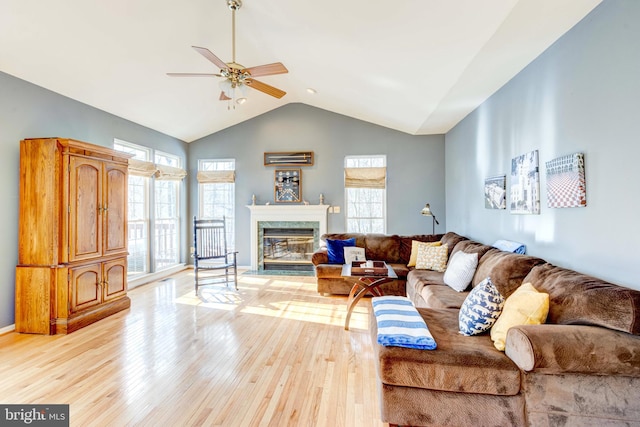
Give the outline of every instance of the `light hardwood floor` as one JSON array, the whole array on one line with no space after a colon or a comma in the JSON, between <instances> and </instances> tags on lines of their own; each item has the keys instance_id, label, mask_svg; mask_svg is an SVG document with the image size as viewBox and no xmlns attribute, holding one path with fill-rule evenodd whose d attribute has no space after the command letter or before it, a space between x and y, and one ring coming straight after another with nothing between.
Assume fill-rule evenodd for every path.
<instances>
[{"instance_id":1,"label":"light hardwood floor","mask_svg":"<svg viewBox=\"0 0 640 427\"><path fill-rule=\"evenodd\" d=\"M239 292L218 287L201 288L199 298L194 295L191 269L164 280L130 290L131 308L66 336L42 336L11 333L0 336L0 403L69 403L71 426L216 426L381 426L373 354L367 328L370 299L363 299L353 312L349 331L344 330L347 297L323 297L315 291L315 277L239 275Z\"/></svg>"}]
</instances>

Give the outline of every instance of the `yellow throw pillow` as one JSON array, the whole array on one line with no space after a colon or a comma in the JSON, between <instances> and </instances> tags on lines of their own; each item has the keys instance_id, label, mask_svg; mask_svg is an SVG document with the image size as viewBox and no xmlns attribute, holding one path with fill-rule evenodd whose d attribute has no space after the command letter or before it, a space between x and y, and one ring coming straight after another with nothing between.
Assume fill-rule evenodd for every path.
<instances>
[{"instance_id":1,"label":"yellow throw pillow","mask_svg":"<svg viewBox=\"0 0 640 427\"><path fill-rule=\"evenodd\" d=\"M549 311L549 294L538 292L531 283L524 283L506 299L502 312L497 320L491 329L490 335L495 347L500 351L504 351L507 332L512 326L525 325L541 324L545 322Z\"/></svg>"},{"instance_id":2,"label":"yellow throw pillow","mask_svg":"<svg viewBox=\"0 0 640 427\"><path fill-rule=\"evenodd\" d=\"M418 249L420 245L427 246L440 246L441 242L440 241L436 242L422 242L414 240L412 240L412 247L411 252L410 259L407 265L407 267L415 267L418 253Z\"/></svg>"},{"instance_id":3,"label":"yellow throw pillow","mask_svg":"<svg viewBox=\"0 0 640 427\"><path fill-rule=\"evenodd\" d=\"M448 246L447 244L439 246L429 246L419 245L415 269L425 269L434 270L440 272L444 272L446 268L448 256Z\"/></svg>"}]
</instances>

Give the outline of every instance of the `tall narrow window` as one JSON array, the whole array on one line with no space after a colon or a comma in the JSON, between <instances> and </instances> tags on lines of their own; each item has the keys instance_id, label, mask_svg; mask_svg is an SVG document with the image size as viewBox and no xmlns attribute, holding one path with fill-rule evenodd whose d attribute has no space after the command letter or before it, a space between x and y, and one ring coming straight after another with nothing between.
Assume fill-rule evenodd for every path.
<instances>
[{"instance_id":1,"label":"tall narrow window","mask_svg":"<svg viewBox=\"0 0 640 427\"><path fill-rule=\"evenodd\" d=\"M386 155L374 155L370 156L345 156L345 182L346 226L347 232L372 233L386 233Z\"/></svg>"},{"instance_id":2,"label":"tall narrow window","mask_svg":"<svg viewBox=\"0 0 640 427\"><path fill-rule=\"evenodd\" d=\"M156 151L154 158L158 170L154 184L155 207L154 224L154 249L153 254L155 270L157 271L178 264L180 255L180 237L179 198L180 180L174 176L173 171L181 166L179 157Z\"/></svg>"},{"instance_id":3,"label":"tall narrow window","mask_svg":"<svg viewBox=\"0 0 640 427\"><path fill-rule=\"evenodd\" d=\"M156 170L150 161L150 150L124 141L114 140L114 149L135 155L132 159L139 161L129 161L136 166L130 165L128 184L128 249L129 253L128 260L128 276L134 276L149 272L149 194L150 178Z\"/></svg>"},{"instance_id":4,"label":"tall narrow window","mask_svg":"<svg viewBox=\"0 0 640 427\"><path fill-rule=\"evenodd\" d=\"M209 159L211 160L200 159L198 165L199 199L199 216L202 218L220 218L225 217L227 221L227 245L229 250L235 249L235 159Z\"/></svg>"}]
</instances>

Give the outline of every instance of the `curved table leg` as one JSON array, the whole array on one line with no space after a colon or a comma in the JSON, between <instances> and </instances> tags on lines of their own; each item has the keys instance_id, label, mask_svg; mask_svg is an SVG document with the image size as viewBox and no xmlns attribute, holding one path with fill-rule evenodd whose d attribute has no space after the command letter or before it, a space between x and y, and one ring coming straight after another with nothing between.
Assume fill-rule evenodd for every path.
<instances>
[{"instance_id":1,"label":"curved table leg","mask_svg":"<svg viewBox=\"0 0 640 427\"><path fill-rule=\"evenodd\" d=\"M350 292L347 304L347 313L345 323L345 330L349 330L349 323L352 312L360 299L370 292L374 296L383 296L384 294L380 287L382 285L388 282L395 280L395 278L385 277L378 278L368 277L362 277L353 286Z\"/></svg>"}]
</instances>

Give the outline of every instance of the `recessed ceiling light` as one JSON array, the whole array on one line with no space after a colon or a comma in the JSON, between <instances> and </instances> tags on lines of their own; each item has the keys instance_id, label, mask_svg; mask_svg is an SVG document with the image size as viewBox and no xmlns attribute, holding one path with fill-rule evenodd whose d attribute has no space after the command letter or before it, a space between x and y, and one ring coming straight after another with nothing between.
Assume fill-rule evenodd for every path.
<instances>
[{"instance_id":1,"label":"recessed ceiling light","mask_svg":"<svg viewBox=\"0 0 640 427\"><path fill-rule=\"evenodd\" d=\"M308 88L306 89L309 94L313 94L312 95L317 93L318 92L314 89L312 88Z\"/></svg>"}]
</instances>

